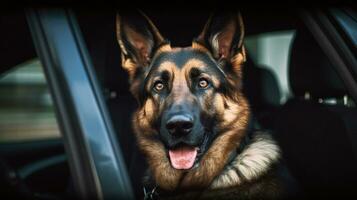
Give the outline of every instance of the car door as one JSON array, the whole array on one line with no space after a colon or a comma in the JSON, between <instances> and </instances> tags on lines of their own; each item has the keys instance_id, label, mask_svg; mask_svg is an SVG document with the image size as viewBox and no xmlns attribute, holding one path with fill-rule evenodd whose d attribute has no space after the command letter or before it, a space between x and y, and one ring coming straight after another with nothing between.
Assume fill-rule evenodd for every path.
<instances>
[{"instance_id":1,"label":"car door","mask_svg":"<svg viewBox=\"0 0 357 200\"><path fill-rule=\"evenodd\" d=\"M70 9L60 8L35 8L27 10L27 18L36 50L44 66L54 100L60 127L64 140L64 145L68 156L68 160L71 171L74 187L80 197L86 199L90 198L101 199L132 199L133 195L125 164L123 160L121 151L118 139L115 134L103 99L103 93L98 84L97 78L93 70L91 61L89 56L75 17L73 13Z\"/></svg>"},{"instance_id":2,"label":"car door","mask_svg":"<svg viewBox=\"0 0 357 200\"><path fill-rule=\"evenodd\" d=\"M64 149L62 136L54 110L53 100L48 89L48 82L44 74L43 65L36 54L27 25L24 11L18 10L13 10L2 12L0 16L0 22L2 29L0 36L1 43L0 47L2 54L0 62L0 199L28 198L36 198L40 199L53 198L65 198L66 195L70 188L70 174L66 155Z\"/></svg>"},{"instance_id":3,"label":"car door","mask_svg":"<svg viewBox=\"0 0 357 200\"><path fill-rule=\"evenodd\" d=\"M2 29L1 36L1 49L4 53L1 62L0 91L1 95L0 136L1 198L57 199L77 198L86 199L132 199L131 185L121 155L121 151L114 134L102 98L102 94L92 71L91 61L86 54L86 49L77 26L75 18L70 10L58 8L27 8L2 12L0 21Z\"/></svg>"}]
</instances>

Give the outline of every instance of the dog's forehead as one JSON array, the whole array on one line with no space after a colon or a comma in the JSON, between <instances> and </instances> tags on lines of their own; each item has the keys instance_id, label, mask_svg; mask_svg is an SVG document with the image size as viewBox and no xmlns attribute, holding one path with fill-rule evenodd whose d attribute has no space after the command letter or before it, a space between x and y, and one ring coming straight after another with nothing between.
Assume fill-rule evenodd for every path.
<instances>
[{"instance_id":1,"label":"dog's forehead","mask_svg":"<svg viewBox=\"0 0 357 200\"><path fill-rule=\"evenodd\" d=\"M209 53L191 48L173 48L172 50L160 52L155 58L152 65L155 68L159 68L166 63L172 63L172 65L176 68L180 69L188 67L209 67L216 64L215 63L215 62L212 58Z\"/></svg>"}]
</instances>

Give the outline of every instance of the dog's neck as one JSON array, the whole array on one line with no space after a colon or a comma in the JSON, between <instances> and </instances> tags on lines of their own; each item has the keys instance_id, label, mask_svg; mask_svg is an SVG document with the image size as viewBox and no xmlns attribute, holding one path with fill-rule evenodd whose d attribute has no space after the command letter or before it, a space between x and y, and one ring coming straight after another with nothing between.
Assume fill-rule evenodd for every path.
<instances>
[{"instance_id":1,"label":"dog's neck","mask_svg":"<svg viewBox=\"0 0 357 200\"><path fill-rule=\"evenodd\" d=\"M273 164L277 163L281 155L279 147L270 135L266 133L262 132L256 132L252 137L251 141L245 146L242 151L235 154L235 155L227 165L220 175L215 178L210 187L212 189L217 189L230 187L239 185L245 182L251 181L258 178L263 175L267 173L271 168Z\"/></svg>"}]
</instances>

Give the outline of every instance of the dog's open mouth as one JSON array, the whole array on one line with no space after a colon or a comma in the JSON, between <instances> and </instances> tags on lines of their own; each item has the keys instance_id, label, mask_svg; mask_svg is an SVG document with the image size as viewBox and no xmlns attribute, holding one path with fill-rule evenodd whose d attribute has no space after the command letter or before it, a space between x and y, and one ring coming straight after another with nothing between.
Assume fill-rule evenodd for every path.
<instances>
[{"instance_id":1,"label":"dog's open mouth","mask_svg":"<svg viewBox=\"0 0 357 200\"><path fill-rule=\"evenodd\" d=\"M168 154L170 162L172 167L176 169L187 170L198 166L199 164L199 160L201 159L205 152L209 142L208 136L206 133L203 141L200 145L196 146L185 144L182 143L174 148L168 150Z\"/></svg>"},{"instance_id":2,"label":"dog's open mouth","mask_svg":"<svg viewBox=\"0 0 357 200\"><path fill-rule=\"evenodd\" d=\"M175 168L176 169L188 169L192 168L195 162L198 152L199 148L186 145L182 145L174 149L170 149L169 152L169 156L171 164L171 166Z\"/></svg>"}]
</instances>

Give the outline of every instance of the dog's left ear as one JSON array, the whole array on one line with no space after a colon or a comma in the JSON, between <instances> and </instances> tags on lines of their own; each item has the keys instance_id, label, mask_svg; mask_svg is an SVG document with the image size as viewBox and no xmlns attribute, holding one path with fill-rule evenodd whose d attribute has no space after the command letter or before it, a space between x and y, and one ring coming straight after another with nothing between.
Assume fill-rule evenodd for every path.
<instances>
[{"instance_id":1,"label":"dog's left ear","mask_svg":"<svg viewBox=\"0 0 357 200\"><path fill-rule=\"evenodd\" d=\"M209 19L200 35L196 38L193 44L193 48L196 45L202 45L210 51L215 59L219 61L223 60L230 62L238 62L235 64L242 64L246 59L245 51L243 43L244 35L244 26L242 17L240 13L214 13Z\"/></svg>"},{"instance_id":2,"label":"dog's left ear","mask_svg":"<svg viewBox=\"0 0 357 200\"><path fill-rule=\"evenodd\" d=\"M121 49L122 67L129 73L129 77L131 81L132 81L137 71L146 67L149 65L155 51L159 47L163 45L168 43L159 32L153 23L144 13L139 13L141 14L128 16L126 15L121 15L117 14L116 19L116 34L119 45Z\"/></svg>"}]
</instances>

